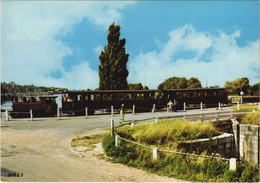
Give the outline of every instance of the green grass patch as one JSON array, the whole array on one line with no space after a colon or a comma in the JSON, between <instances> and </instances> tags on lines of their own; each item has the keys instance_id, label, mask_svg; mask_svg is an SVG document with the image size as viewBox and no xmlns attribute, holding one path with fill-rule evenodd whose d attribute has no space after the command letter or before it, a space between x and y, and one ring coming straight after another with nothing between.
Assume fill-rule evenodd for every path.
<instances>
[{"instance_id":1,"label":"green grass patch","mask_svg":"<svg viewBox=\"0 0 260 183\"><path fill-rule=\"evenodd\" d=\"M260 125L259 114L259 112L253 112L251 113L240 115L237 116L237 120L242 124L247 124L256 125Z\"/></svg>"},{"instance_id":2,"label":"green grass patch","mask_svg":"<svg viewBox=\"0 0 260 183\"><path fill-rule=\"evenodd\" d=\"M152 158L152 150L120 140L118 147L115 147L115 138L108 134L103 140L102 144L105 152L107 156L111 157L113 162L125 164L132 167L140 168L153 173L170 177L173 177L190 181L209 182L259 182L259 167L250 165L245 162L238 163L236 171L230 171L228 161L221 160L217 160L212 158L208 158L189 156L173 154L165 153L160 152L160 157L157 161Z\"/></svg>"},{"instance_id":3,"label":"green grass patch","mask_svg":"<svg viewBox=\"0 0 260 183\"><path fill-rule=\"evenodd\" d=\"M87 147L90 148L85 151L89 150L93 150L96 146L95 144L99 143L104 137L105 135L106 137L107 133L103 134L99 134L88 136L77 136L74 138L72 140L70 145L72 146L70 147L74 147L83 146Z\"/></svg>"},{"instance_id":4,"label":"green grass patch","mask_svg":"<svg viewBox=\"0 0 260 183\"><path fill-rule=\"evenodd\" d=\"M243 110L250 111L254 110L258 111L258 105L256 104L240 104L239 106L239 110ZM237 110L237 105L233 105L235 106L231 106L232 109Z\"/></svg>"},{"instance_id":5,"label":"green grass patch","mask_svg":"<svg viewBox=\"0 0 260 183\"><path fill-rule=\"evenodd\" d=\"M208 123L195 122L191 123L188 121L181 119L166 120L161 120L157 123L147 124L139 124L134 127L126 126L121 127L117 129L117 134L125 138L148 145L154 145L160 148L162 147L166 147L170 149L176 148L178 142L182 142L188 140L203 138L210 138L222 134L222 132L218 131L212 124Z\"/></svg>"}]
</instances>

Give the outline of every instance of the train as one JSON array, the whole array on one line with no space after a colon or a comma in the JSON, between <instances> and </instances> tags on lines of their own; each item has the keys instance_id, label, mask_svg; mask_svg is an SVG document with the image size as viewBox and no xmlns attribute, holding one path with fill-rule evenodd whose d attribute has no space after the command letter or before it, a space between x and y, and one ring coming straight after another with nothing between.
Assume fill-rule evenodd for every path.
<instances>
[{"instance_id":1,"label":"train","mask_svg":"<svg viewBox=\"0 0 260 183\"><path fill-rule=\"evenodd\" d=\"M14 118L25 118L30 117L30 110L34 111L33 112L33 116L36 117L50 117L55 115L56 113L57 115L57 105L56 100L57 96L44 96L36 97L33 96L29 97L16 97L15 100L12 105L12 110L10 113L11 117Z\"/></svg>"},{"instance_id":2,"label":"train","mask_svg":"<svg viewBox=\"0 0 260 183\"><path fill-rule=\"evenodd\" d=\"M183 109L184 101L186 105L193 104L198 104L202 103L207 106L217 106L219 102L224 104L228 103L228 98L226 90L223 88L201 88L197 89L179 89L157 90L106 90L84 91L70 91L62 94L62 105L60 111L63 113L72 113L76 115L85 115L85 109L87 108L88 115L93 115L95 111L101 109L105 109L110 110L112 105L114 109L119 109L123 103L126 108L131 108L135 105L135 112L143 112L150 111L154 107L159 110L165 108L168 102L176 100L178 102L177 109ZM13 102L13 110L11 113L11 117L21 117L28 114L27 112L32 109L35 117L48 116L53 116L57 115L57 105L55 102L55 97L40 97L38 102L34 102L32 96L28 101ZM19 114L19 112L24 112L24 114L22 113Z\"/></svg>"}]
</instances>

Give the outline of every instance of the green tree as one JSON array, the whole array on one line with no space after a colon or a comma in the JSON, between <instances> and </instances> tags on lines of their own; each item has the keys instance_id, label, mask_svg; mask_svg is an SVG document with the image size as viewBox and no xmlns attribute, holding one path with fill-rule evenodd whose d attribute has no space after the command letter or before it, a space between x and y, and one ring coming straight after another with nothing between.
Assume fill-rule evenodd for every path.
<instances>
[{"instance_id":1,"label":"green tree","mask_svg":"<svg viewBox=\"0 0 260 183\"><path fill-rule=\"evenodd\" d=\"M252 85L249 90L250 95L255 96L259 96L259 87L260 83L255 83L257 84Z\"/></svg>"},{"instance_id":2,"label":"green tree","mask_svg":"<svg viewBox=\"0 0 260 183\"><path fill-rule=\"evenodd\" d=\"M185 77L174 77L176 76L166 79L163 83L161 83L158 87L159 90L170 89L182 89L187 88L187 81Z\"/></svg>"},{"instance_id":3,"label":"green tree","mask_svg":"<svg viewBox=\"0 0 260 183\"><path fill-rule=\"evenodd\" d=\"M144 90L149 90L149 87L148 86L144 86Z\"/></svg>"},{"instance_id":4,"label":"green tree","mask_svg":"<svg viewBox=\"0 0 260 183\"><path fill-rule=\"evenodd\" d=\"M248 94L249 90L250 87L248 78L244 78L246 77L242 78L229 82L231 81L226 81L225 86L224 86L227 90L228 93L232 95L240 95L240 92L243 91L245 95Z\"/></svg>"},{"instance_id":5,"label":"green tree","mask_svg":"<svg viewBox=\"0 0 260 183\"><path fill-rule=\"evenodd\" d=\"M187 82L187 88L201 88L201 86L202 88L201 83L198 79L198 78L191 77Z\"/></svg>"},{"instance_id":6,"label":"green tree","mask_svg":"<svg viewBox=\"0 0 260 183\"><path fill-rule=\"evenodd\" d=\"M128 89L131 90L143 90L143 85L140 83L131 83L129 84L128 85Z\"/></svg>"},{"instance_id":7,"label":"green tree","mask_svg":"<svg viewBox=\"0 0 260 183\"><path fill-rule=\"evenodd\" d=\"M99 85L99 89L102 90L116 90L127 89L127 81L128 71L126 66L128 61L129 54L126 54L125 47L126 40L124 39L120 39L120 26L113 23L109 28L109 31L107 39L109 43L105 46L104 51L102 51L99 57L100 63L101 61L101 65L99 65L99 79L100 77Z\"/></svg>"}]
</instances>

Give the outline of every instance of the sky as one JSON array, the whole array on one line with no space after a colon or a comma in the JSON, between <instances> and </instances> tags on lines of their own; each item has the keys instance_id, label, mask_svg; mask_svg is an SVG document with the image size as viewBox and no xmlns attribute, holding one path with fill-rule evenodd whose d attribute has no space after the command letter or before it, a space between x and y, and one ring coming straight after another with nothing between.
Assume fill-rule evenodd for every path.
<instances>
[{"instance_id":1,"label":"sky","mask_svg":"<svg viewBox=\"0 0 260 183\"><path fill-rule=\"evenodd\" d=\"M136 83L140 82L152 89L157 89L158 85L168 78L175 76L188 78L197 77L201 82L203 87L217 85L223 88L226 81L232 81L238 78L247 77L252 85L259 81L259 1L247 1L135 1L21 1L5 1L1 2L1 82L14 82L18 84L25 85L64 87L71 90L96 89L99 85L98 66L100 65L99 56L101 52L107 44L108 27L114 22L122 28L120 38L126 38L126 52L130 55L127 67L129 71L128 83Z\"/></svg>"}]
</instances>

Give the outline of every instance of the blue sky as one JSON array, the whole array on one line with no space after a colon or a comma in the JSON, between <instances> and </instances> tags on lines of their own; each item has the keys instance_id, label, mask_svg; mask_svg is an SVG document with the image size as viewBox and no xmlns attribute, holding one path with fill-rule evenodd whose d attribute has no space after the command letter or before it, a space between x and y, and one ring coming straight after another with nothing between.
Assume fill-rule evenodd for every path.
<instances>
[{"instance_id":1,"label":"blue sky","mask_svg":"<svg viewBox=\"0 0 260 183\"><path fill-rule=\"evenodd\" d=\"M64 1L2 1L1 61L1 81L8 82L13 81L20 84L28 84L63 87L71 89L94 89L98 87L99 79L98 75L99 55L107 43L108 27L114 22L121 26L121 38L126 38L126 52L130 54L127 67L129 71L128 83L135 83L139 82L154 89L167 78L174 76L190 78L197 77L205 87L207 79L209 85L218 85L222 88L227 80L231 81L243 77L249 77L250 84L254 84L259 81L259 1L111 1L78 1L74 2Z\"/></svg>"}]
</instances>

